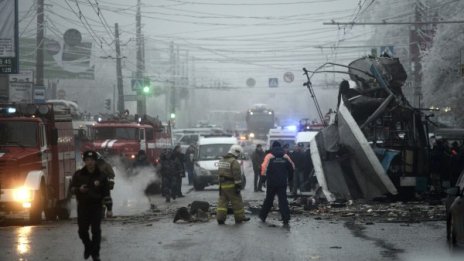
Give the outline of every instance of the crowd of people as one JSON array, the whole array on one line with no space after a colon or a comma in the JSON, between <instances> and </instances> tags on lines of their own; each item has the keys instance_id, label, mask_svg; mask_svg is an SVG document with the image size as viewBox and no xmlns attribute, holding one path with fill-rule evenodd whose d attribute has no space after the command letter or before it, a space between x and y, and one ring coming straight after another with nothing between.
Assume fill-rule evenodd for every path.
<instances>
[{"instance_id":1,"label":"crowd of people","mask_svg":"<svg viewBox=\"0 0 464 261\"><path fill-rule=\"evenodd\" d=\"M89 150L83 153L84 166L73 175L70 185L70 192L76 195L78 219L78 233L84 245L84 259L91 257L95 260L100 260L99 254L101 237L100 223L104 217L113 217L112 208L111 191L114 186L115 173L110 164L97 152ZM276 141L268 151L264 151L262 145L258 144L251 157L254 174L254 192L264 192L263 188L266 187L266 196L259 217L264 223L273 204L274 197L277 195L279 202L279 207L284 225L288 225L290 218L287 196L287 187L294 194L304 191L312 169L312 163L308 162L309 150L304 151L303 146L299 145L291 152L285 147ZM167 203L184 196L181 189L182 178L187 177L189 185L193 185L194 167L196 149L193 144L183 153L179 144L172 148L163 149L159 163L155 168L148 160L145 150L139 151L131 167L133 173L139 168L151 167L157 172L161 179L161 193ZM243 200L241 196L242 185L241 168L238 158L243 152L243 148L239 145L233 145L228 152L218 163L219 177L219 194L216 212L216 217L218 224L224 224L231 205L236 224L251 220L245 214ZM92 234L90 238L89 228Z\"/></svg>"}]
</instances>

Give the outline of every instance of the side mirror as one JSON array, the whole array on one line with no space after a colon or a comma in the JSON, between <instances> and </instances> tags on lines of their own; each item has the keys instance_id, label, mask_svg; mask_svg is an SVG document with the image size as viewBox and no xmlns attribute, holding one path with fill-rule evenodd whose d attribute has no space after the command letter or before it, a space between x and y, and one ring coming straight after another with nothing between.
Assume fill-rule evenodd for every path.
<instances>
[{"instance_id":1,"label":"side mirror","mask_svg":"<svg viewBox=\"0 0 464 261\"><path fill-rule=\"evenodd\" d=\"M459 187L454 187L447 189L446 192L449 196L457 197L458 196L460 191Z\"/></svg>"}]
</instances>

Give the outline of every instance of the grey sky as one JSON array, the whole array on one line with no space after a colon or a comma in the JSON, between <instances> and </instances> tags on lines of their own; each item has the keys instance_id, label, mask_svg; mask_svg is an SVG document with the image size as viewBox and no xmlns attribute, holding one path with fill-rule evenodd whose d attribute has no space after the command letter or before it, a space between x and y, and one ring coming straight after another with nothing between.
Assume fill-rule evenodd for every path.
<instances>
[{"instance_id":1,"label":"grey sky","mask_svg":"<svg viewBox=\"0 0 464 261\"><path fill-rule=\"evenodd\" d=\"M364 49L334 48L343 45L365 45L365 40L369 35L365 27L340 27L322 24L331 21L352 21L360 18L360 10L364 10L372 0L222 0L164 0L156 1L142 0L142 32L145 37L145 47L146 75L162 86L171 76L169 65L169 44L173 41L180 51L180 61L185 63L188 51L189 64L180 69L188 73L190 84L198 86L226 85L231 87L246 88L246 80L253 77L256 81L255 89L239 89L234 92L204 92L206 96L195 95L195 103L180 106L188 112L188 106L193 106L196 114L204 115L210 110L244 110L254 103L269 103L282 115L314 118L314 105L307 92L302 85L306 80L303 74L302 67L312 70L327 61L345 64L369 52L369 48ZM101 59L101 56L116 56L113 37L114 23L119 23L123 58L123 73L125 94L131 94L130 81L136 68L135 27L136 0L46 0L46 35L50 38L60 38L67 29L74 28L81 32L84 40L93 41L92 58L95 68L95 82L60 80L58 89L64 89L69 99L77 101L85 110L102 111L101 99L113 98L113 91L116 80L114 59ZM316 88L324 88L318 98L324 111L333 106L337 91L333 86L347 75L322 74L312 78ZM22 37L35 37L35 0L20 0L20 33ZM168 115L164 98L160 97L148 103L147 111L151 114ZM279 88L270 91L268 87L269 78L279 78ZM283 74L291 71L296 78L290 83L283 82ZM232 97L241 101L239 105L230 102ZM84 94L97 89L97 94L90 96ZM134 104L125 104L133 112Z\"/></svg>"},{"instance_id":2,"label":"grey sky","mask_svg":"<svg viewBox=\"0 0 464 261\"><path fill-rule=\"evenodd\" d=\"M338 50L336 54L329 48L323 50L313 47L320 46L328 47L338 45L339 40L357 43L360 36L350 30L321 24L332 19L337 20L352 21L359 12L359 4L367 5L370 1L348 0L275 0L244 1L208 0L174 0L154 1L142 0L142 31L146 38L145 45L148 63L157 63L149 59L167 60L169 42L173 40L182 52L189 50L189 56L195 57L195 70L198 80L207 82L212 79L219 79L234 86L243 87L248 76L256 78L258 84L267 84L268 77L281 77L288 70L300 75L302 67L314 68L327 60L350 60L360 54L349 50ZM122 49L123 55L133 57L135 53L134 49L136 0L129 1L115 0L46 0L47 35L57 37L67 29L74 28L80 30L85 38L95 42L94 56L98 57L103 54L114 55L114 45L109 30L114 30L114 23L118 22L121 28L121 41L126 44ZM26 28L32 16L28 15L21 23L23 35L34 36L34 21ZM24 16L31 6L32 0L20 1L20 18ZM135 70L135 62L131 58L124 63L126 72ZM161 72L160 78L168 76ZM101 12L98 12L97 3ZM79 10L82 14L79 19Z\"/></svg>"}]
</instances>

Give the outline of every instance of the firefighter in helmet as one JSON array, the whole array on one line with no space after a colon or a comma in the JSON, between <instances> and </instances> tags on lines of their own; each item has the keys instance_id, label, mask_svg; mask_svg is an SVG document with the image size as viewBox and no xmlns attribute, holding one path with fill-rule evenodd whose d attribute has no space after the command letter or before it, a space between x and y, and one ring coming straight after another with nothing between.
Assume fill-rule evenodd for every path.
<instances>
[{"instance_id":1,"label":"firefighter in helmet","mask_svg":"<svg viewBox=\"0 0 464 261\"><path fill-rule=\"evenodd\" d=\"M240 192L242 188L241 177L241 168L240 164L237 160L238 156L244 151L240 145L232 145L227 154L220 160L218 165L219 177L219 198L217 206L217 222L221 225L225 223L229 202L232 206L234 215L235 223L241 223L244 221L249 221L251 218L245 217L244 206Z\"/></svg>"},{"instance_id":2,"label":"firefighter in helmet","mask_svg":"<svg viewBox=\"0 0 464 261\"><path fill-rule=\"evenodd\" d=\"M96 165L99 169L107 178L110 191L113 190L114 186L115 173L111 165L105 160L103 155L97 152L97 158ZM110 194L108 194L108 195L104 197L103 202L104 207L103 209L102 216L110 218L113 217L112 206L113 208L113 203L112 198ZM106 216L105 214L106 211Z\"/></svg>"}]
</instances>

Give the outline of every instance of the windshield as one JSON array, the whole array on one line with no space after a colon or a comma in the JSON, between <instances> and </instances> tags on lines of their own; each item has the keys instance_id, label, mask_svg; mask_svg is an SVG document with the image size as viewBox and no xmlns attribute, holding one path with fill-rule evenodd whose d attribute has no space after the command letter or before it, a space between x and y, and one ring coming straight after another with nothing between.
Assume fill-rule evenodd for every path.
<instances>
[{"instance_id":1,"label":"windshield","mask_svg":"<svg viewBox=\"0 0 464 261\"><path fill-rule=\"evenodd\" d=\"M281 145L282 147L286 145L291 149L293 149L296 144L294 140L290 140L274 139L270 139L269 145L270 144L272 147L273 142L278 141Z\"/></svg>"},{"instance_id":2,"label":"windshield","mask_svg":"<svg viewBox=\"0 0 464 261\"><path fill-rule=\"evenodd\" d=\"M37 129L38 127L36 122L29 122L13 121L11 122L0 122L0 145L5 146L16 146L33 147L37 146Z\"/></svg>"},{"instance_id":3,"label":"windshield","mask_svg":"<svg viewBox=\"0 0 464 261\"><path fill-rule=\"evenodd\" d=\"M199 151L198 160L214 160L221 159L222 156L226 155L232 145L233 144L209 144L207 145L200 145L199 147Z\"/></svg>"},{"instance_id":4,"label":"windshield","mask_svg":"<svg viewBox=\"0 0 464 261\"><path fill-rule=\"evenodd\" d=\"M117 128L111 127L98 127L100 128L95 128L95 140L114 139L139 140L138 139L139 135L138 134L138 129L136 128L129 128L121 127Z\"/></svg>"},{"instance_id":5,"label":"windshield","mask_svg":"<svg viewBox=\"0 0 464 261\"><path fill-rule=\"evenodd\" d=\"M266 132L275 125L274 124L275 119L273 114L256 112L253 114L248 114L246 119L247 127L249 131L262 132Z\"/></svg>"}]
</instances>

